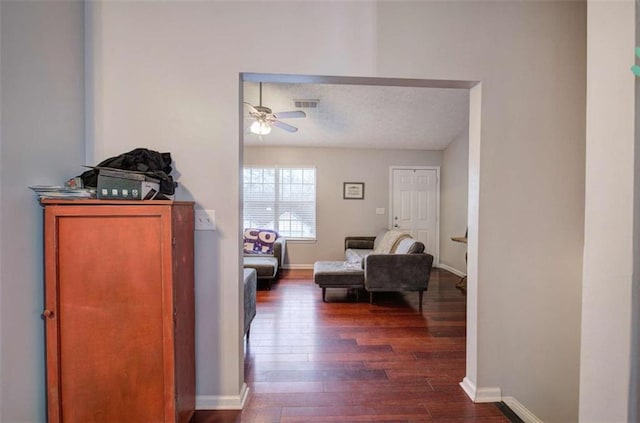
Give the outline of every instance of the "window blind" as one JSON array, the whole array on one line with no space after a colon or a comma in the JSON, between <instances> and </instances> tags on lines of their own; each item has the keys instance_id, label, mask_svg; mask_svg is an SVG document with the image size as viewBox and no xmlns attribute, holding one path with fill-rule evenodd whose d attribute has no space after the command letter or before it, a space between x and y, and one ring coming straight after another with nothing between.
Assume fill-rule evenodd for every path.
<instances>
[{"instance_id":1,"label":"window blind","mask_svg":"<svg viewBox=\"0 0 640 423\"><path fill-rule=\"evenodd\" d=\"M282 236L295 239L315 239L316 235L316 169L303 167L290 168L286 167L245 167L243 174L244 202L244 228L259 228L277 230Z\"/></svg>"}]
</instances>

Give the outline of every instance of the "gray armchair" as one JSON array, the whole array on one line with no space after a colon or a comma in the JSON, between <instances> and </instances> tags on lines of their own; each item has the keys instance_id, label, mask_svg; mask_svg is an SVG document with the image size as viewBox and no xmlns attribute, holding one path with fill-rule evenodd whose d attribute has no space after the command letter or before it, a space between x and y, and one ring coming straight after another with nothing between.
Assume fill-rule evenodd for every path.
<instances>
[{"instance_id":1,"label":"gray armchair","mask_svg":"<svg viewBox=\"0 0 640 423\"><path fill-rule=\"evenodd\" d=\"M244 268L251 268L256 270L258 280L266 280L268 284L267 289L271 290L271 285L273 281L277 280L285 258L286 242L285 237L279 237L273 245L273 254L256 254L244 253Z\"/></svg>"}]
</instances>

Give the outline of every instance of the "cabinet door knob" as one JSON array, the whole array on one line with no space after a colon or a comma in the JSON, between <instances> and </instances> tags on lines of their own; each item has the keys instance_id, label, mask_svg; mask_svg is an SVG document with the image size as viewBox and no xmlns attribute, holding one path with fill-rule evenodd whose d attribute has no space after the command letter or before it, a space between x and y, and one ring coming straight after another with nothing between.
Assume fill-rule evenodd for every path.
<instances>
[{"instance_id":1,"label":"cabinet door knob","mask_svg":"<svg viewBox=\"0 0 640 423\"><path fill-rule=\"evenodd\" d=\"M45 309L41 315L43 319L46 318L52 319L55 316L53 311L46 309Z\"/></svg>"}]
</instances>

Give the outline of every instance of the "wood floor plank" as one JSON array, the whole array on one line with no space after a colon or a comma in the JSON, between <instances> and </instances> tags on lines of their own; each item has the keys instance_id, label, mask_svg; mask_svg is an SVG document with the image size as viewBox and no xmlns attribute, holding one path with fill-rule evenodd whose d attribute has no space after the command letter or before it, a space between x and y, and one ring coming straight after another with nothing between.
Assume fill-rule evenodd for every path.
<instances>
[{"instance_id":1,"label":"wood floor plank","mask_svg":"<svg viewBox=\"0 0 640 423\"><path fill-rule=\"evenodd\" d=\"M369 395L403 392L420 391L425 391L434 392L434 388L430 384L426 378L419 378L412 382L401 382L390 380L383 380L373 381L366 384L356 381L324 381L324 392L338 392L365 393Z\"/></svg>"},{"instance_id":2,"label":"wood floor plank","mask_svg":"<svg viewBox=\"0 0 640 423\"><path fill-rule=\"evenodd\" d=\"M382 405L370 406L352 406L315 407L287 407L283 408L282 415L284 422L289 417L308 417L312 416L317 417L323 416L344 417L350 416L367 417L383 417L387 419L409 418L412 416L429 416L427 411L422 405L394 406L386 406Z\"/></svg>"},{"instance_id":3,"label":"wood floor plank","mask_svg":"<svg viewBox=\"0 0 640 423\"><path fill-rule=\"evenodd\" d=\"M346 395L342 393L331 393L305 392L303 393L282 393L254 394L248 404L249 408L268 408L276 406L279 407L325 407L348 406L353 404L350 394Z\"/></svg>"},{"instance_id":4,"label":"wood floor plank","mask_svg":"<svg viewBox=\"0 0 640 423\"><path fill-rule=\"evenodd\" d=\"M326 303L322 301L321 290L313 283L311 272L304 270L284 271L283 276L270 290L262 289L257 292L257 313L251 327L251 337L245 344L245 377L251 394L243 411L198 410L191 423L226 423L371 422L404 423L437 422L510 422L494 404L474 404L458 384L465 375L466 355L466 293L455 288L459 277L440 269L434 269L421 312L416 293L376 293L373 304L369 304L368 295L362 292L357 302L354 293L344 289L328 290Z\"/></svg>"},{"instance_id":5,"label":"wood floor plank","mask_svg":"<svg viewBox=\"0 0 640 423\"><path fill-rule=\"evenodd\" d=\"M331 392L325 390L323 381L303 382L297 382L288 381L284 382L253 382L251 386L253 394L264 393L269 393L273 394L284 393L308 393Z\"/></svg>"}]
</instances>

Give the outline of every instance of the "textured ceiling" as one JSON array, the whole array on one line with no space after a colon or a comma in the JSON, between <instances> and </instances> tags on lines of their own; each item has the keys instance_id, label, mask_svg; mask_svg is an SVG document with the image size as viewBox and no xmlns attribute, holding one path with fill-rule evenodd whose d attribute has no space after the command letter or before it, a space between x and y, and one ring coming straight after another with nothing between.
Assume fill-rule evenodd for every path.
<instances>
[{"instance_id":1,"label":"textured ceiling","mask_svg":"<svg viewBox=\"0 0 640 423\"><path fill-rule=\"evenodd\" d=\"M262 83L262 105L271 108L274 113L301 109L307 113L307 118L281 119L285 122L299 128L298 132L290 133L275 127L270 134L260 137L249 132L248 127L253 121L249 116L244 119L245 134L244 144L250 146L279 146L414 149L442 150L458 135L467 130L469 117L469 89L383 86L321 84ZM259 84L255 82L244 82L244 100L254 105L259 105ZM293 99L319 99L318 107L314 109L296 108ZM245 117L249 113L245 107Z\"/></svg>"}]
</instances>

